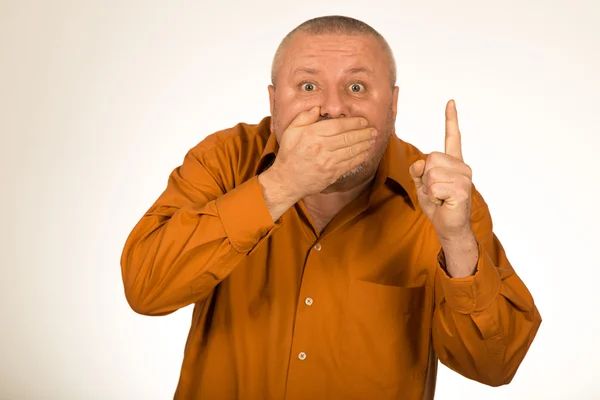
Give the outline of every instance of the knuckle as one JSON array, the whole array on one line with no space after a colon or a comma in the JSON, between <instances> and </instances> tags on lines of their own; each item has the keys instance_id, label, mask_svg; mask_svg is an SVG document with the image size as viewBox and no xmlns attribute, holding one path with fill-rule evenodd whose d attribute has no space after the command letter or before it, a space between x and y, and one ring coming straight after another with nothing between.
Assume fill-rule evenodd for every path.
<instances>
[{"instance_id":1,"label":"knuckle","mask_svg":"<svg viewBox=\"0 0 600 400\"><path fill-rule=\"evenodd\" d=\"M473 177L472 176L472 169L469 165L465 164L465 172L466 170L465 175L469 178Z\"/></svg>"},{"instance_id":2,"label":"knuckle","mask_svg":"<svg viewBox=\"0 0 600 400\"><path fill-rule=\"evenodd\" d=\"M308 153L314 156L320 153L322 149L322 144L319 142L312 142L307 145L307 149Z\"/></svg>"},{"instance_id":3,"label":"knuckle","mask_svg":"<svg viewBox=\"0 0 600 400\"><path fill-rule=\"evenodd\" d=\"M349 146L351 142L351 140L350 136L348 132L346 132L341 136L343 137L343 141L345 145L345 146Z\"/></svg>"},{"instance_id":4,"label":"knuckle","mask_svg":"<svg viewBox=\"0 0 600 400\"><path fill-rule=\"evenodd\" d=\"M321 171L321 172L325 170L327 166L327 159L321 158L316 158L314 161L314 165L317 170L317 171Z\"/></svg>"},{"instance_id":5,"label":"knuckle","mask_svg":"<svg viewBox=\"0 0 600 400\"><path fill-rule=\"evenodd\" d=\"M428 183L432 184L437 180L439 179L439 174L440 176L439 169L437 168L432 168L428 170L427 170L423 176L423 179L427 181Z\"/></svg>"},{"instance_id":6,"label":"knuckle","mask_svg":"<svg viewBox=\"0 0 600 400\"><path fill-rule=\"evenodd\" d=\"M465 183L462 189L462 194L466 200L467 199L470 198L471 194L471 185L472 185L470 180L466 179L465 182Z\"/></svg>"},{"instance_id":7,"label":"knuckle","mask_svg":"<svg viewBox=\"0 0 600 400\"><path fill-rule=\"evenodd\" d=\"M459 189L458 190L454 190L452 193L454 198L458 201L461 202L465 201L468 197L465 190Z\"/></svg>"},{"instance_id":8,"label":"knuckle","mask_svg":"<svg viewBox=\"0 0 600 400\"><path fill-rule=\"evenodd\" d=\"M347 150L348 155L351 157L353 157L355 155L355 151L354 146L350 146L346 148Z\"/></svg>"},{"instance_id":9,"label":"knuckle","mask_svg":"<svg viewBox=\"0 0 600 400\"><path fill-rule=\"evenodd\" d=\"M431 153L430 154L428 157L428 163L435 164L439 163L442 155L442 153L435 151Z\"/></svg>"},{"instance_id":10,"label":"knuckle","mask_svg":"<svg viewBox=\"0 0 600 400\"><path fill-rule=\"evenodd\" d=\"M435 167L428 170L427 171L424 175L428 181L429 181L433 182L439 175L439 169Z\"/></svg>"},{"instance_id":11,"label":"knuckle","mask_svg":"<svg viewBox=\"0 0 600 400\"><path fill-rule=\"evenodd\" d=\"M315 136L315 132L314 128L310 127L306 127L306 128L299 130L298 131L296 134L306 140L308 138L313 137Z\"/></svg>"},{"instance_id":12,"label":"knuckle","mask_svg":"<svg viewBox=\"0 0 600 400\"><path fill-rule=\"evenodd\" d=\"M427 192L428 192L430 196L437 197L438 194L439 196L439 190L438 186L440 185L428 184L427 187Z\"/></svg>"}]
</instances>

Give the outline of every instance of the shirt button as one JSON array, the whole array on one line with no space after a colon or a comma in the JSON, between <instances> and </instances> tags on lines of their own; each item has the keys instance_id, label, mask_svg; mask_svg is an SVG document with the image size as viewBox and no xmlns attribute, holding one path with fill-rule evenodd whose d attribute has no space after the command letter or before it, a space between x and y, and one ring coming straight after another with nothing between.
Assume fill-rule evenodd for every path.
<instances>
[{"instance_id":1,"label":"shirt button","mask_svg":"<svg viewBox=\"0 0 600 400\"><path fill-rule=\"evenodd\" d=\"M306 353L302 352L301 351L298 355L298 358L301 360L305 360L306 358Z\"/></svg>"},{"instance_id":2,"label":"shirt button","mask_svg":"<svg viewBox=\"0 0 600 400\"><path fill-rule=\"evenodd\" d=\"M318 243L314 246L314 250L319 251L320 251L322 247L320 243Z\"/></svg>"},{"instance_id":3,"label":"shirt button","mask_svg":"<svg viewBox=\"0 0 600 400\"><path fill-rule=\"evenodd\" d=\"M305 300L305 304L308 306L311 306L313 303L313 299L309 297L308 296Z\"/></svg>"}]
</instances>

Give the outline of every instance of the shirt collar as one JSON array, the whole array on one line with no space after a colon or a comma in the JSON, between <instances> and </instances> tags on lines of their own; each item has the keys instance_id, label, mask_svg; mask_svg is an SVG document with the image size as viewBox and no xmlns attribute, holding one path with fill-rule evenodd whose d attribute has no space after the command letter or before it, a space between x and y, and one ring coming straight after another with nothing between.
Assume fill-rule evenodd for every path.
<instances>
[{"instance_id":1,"label":"shirt collar","mask_svg":"<svg viewBox=\"0 0 600 400\"><path fill-rule=\"evenodd\" d=\"M377 190L381 185L387 185L395 192L404 196L408 196L414 210L418 203L418 199L415 186L409 172L409 168L412 163L423 158L421 153L408 144L397 137L395 133L392 132L385 152L376 175L373 190ZM256 175L260 174L270 167L274 161L279 147L275 134L271 132L260 157L256 170ZM270 126L270 116L269 119L265 124L266 128Z\"/></svg>"},{"instance_id":2,"label":"shirt collar","mask_svg":"<svg viewBox=\"0 0 600 400\"><path fill-rule=\"evenodd\" d=\"M375 185L375 188L382 184L386 184L393 190L400 195L407 196L412 204L414 210L418 204L418 197L414 182L409 172L410 165L419 159L423 159L423 155L415 148L397 137L395 133L391 133L388 144L377 173Z\"/></svg>"}]
</instances>

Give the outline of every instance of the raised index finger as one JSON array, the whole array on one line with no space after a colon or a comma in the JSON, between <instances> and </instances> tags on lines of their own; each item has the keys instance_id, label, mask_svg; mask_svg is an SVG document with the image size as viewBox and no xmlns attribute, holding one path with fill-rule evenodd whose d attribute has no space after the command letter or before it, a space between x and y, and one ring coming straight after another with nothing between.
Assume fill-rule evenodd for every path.
<instances>
[{"instance_id":1,"label":"raised index finger","mask_svg":"<svg viewBox=\"0 0 600 400\"><path fill-rule=\"evenodd\" d=\"M445 153L461 160L463 159L462 155L461 136L458 125L458 121L456 107L454 100L450 100L447 104L445 112Z\"/></svg>"}]
</instances>

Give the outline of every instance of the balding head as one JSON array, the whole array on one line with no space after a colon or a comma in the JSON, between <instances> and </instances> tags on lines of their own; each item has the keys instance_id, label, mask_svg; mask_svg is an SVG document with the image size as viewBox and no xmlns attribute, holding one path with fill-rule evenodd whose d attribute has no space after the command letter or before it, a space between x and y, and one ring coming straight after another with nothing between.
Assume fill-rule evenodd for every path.
<instances>
[{"instance_id":1,"label":"balding head","mask_svg":"<svg viewBox=\"0 0 600 400\"><path fill-rule=\"evenodd\" d=\"M289 43L295 35L300 33L311 36L326 35L369 36L375 39L388 59L390 87L395 86L396 80L396 63L391 49L389 45L382 35L369 25L363 22L353 18L342 16L325 16L308 20L298 26L285 36L278 47L273 60L271 72L271 80L274 87L276 86L277 76L284 54Z\"/></svg>"},{"instance_id":2,"label":"balding head","mask_svg":"<svg viewBox=\"0 0 600 400\"><path fill-rule=\"evenodd\" d=\"M387 143L394 130L399 88L395 86L396 70L394 59L389 45L381 35L365 23L348 17L330 16L312 19L300 25L286 36L281 43L274 58L272 70L272 84L268 87L271 112L271 129L279 142L294 119L302 112L318 107L321 119L332 119L350 117L363 117L376 134L368 160L342 176L339 181L350 182L374 174L387 147Z\"/></svg>"}]
</instances>

